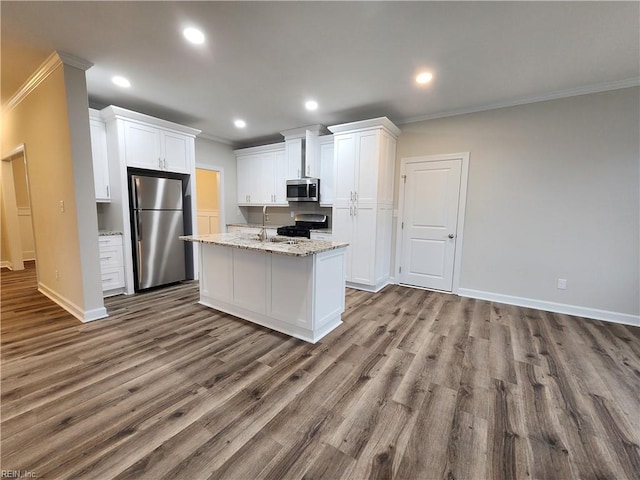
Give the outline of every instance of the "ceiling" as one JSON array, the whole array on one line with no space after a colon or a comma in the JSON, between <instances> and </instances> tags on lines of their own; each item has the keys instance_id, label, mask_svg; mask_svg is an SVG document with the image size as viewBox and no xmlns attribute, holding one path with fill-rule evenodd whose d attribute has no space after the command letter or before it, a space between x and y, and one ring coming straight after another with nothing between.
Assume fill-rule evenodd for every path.
<instances>
[{"instance_id":1,"label":"ceiling","mask_svg":"<svg viewBox=\"0 0 640 480\"><path fill-rule=\"evenodd\" d=\"M100 107L113 104L203 130L204 134L239 146L280 138L279 131L314 124L329 125L384 115L399 123L638 84L640 75L640 2L100 2L13 2L1 1L1 92L3 105L55 49L90 61L95 65L86 72L90 105ZM181 31L193 24L206 34L205 44L195 47L184 40ZM414 75L425 70L434 74L432 83L418 87ZM113 75L123 75L132 82L129 89L118 88L110 81ZM303 101L313 98L320 104L315 112L305 111ZM232 124L237 117L246 120L247 127L239 130Z\"/></svg>"}]
</instances>

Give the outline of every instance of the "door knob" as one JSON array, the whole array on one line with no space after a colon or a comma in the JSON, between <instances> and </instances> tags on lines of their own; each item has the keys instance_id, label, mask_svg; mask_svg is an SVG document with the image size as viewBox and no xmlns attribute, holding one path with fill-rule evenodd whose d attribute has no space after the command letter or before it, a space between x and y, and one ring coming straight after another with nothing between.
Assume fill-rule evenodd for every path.
<instances>
[{"instance_id":1,"label":"door knob","mask_svg":"<svg viewBox=\"0 0 640 480\"><path fill-rule=\"evenodd\" d=\"M449 233L451 234L448 234L448 238L453 239L455 235L453 233Z\"/></svg>"}]
</instances>

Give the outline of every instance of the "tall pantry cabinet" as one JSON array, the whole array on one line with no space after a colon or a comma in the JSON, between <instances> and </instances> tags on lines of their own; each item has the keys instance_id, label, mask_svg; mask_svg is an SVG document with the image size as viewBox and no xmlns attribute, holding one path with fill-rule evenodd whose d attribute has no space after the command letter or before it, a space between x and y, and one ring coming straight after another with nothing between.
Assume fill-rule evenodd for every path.
<instances>
[{"instance_id":1,"label":"tall pantry cabinet","mask_svg":"<svg viewBox=\"0 0 640 480\"><path fill-rule=\"evenodd\" d=\"M327 127L334 135L335 178L332 223L333 240L349 242L346 257L346 278L348 286L369 291L378 291L390 282L391 239L393 208L393 186L396 143L400 131L386 116L369 120Z\"/></svg>"}]
</instances>

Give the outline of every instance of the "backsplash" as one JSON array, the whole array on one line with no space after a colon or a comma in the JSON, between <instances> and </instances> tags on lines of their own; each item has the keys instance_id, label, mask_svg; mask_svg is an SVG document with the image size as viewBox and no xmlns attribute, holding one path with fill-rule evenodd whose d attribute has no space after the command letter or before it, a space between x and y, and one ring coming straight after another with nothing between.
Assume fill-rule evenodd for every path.
<instances>
[{"instance_id":1,"label":"backsplash","mask_svg":"<svg viewBox=\"0 0 640 480\"><path fill-rule=\"evenodd\" d=\"M332 207L320 207L314 203L307 203L301 202L294 206L285 207L267 206L267 214L268 216L267 225L274 225L281 226L294 224L294 219L290 214L307 213L317 213L327 215L329 219L329 228L331 228L331 221ZM239 207L247 219L247 223L258 224L262 224L262 207Z\"/></svg>"}]
</instances>

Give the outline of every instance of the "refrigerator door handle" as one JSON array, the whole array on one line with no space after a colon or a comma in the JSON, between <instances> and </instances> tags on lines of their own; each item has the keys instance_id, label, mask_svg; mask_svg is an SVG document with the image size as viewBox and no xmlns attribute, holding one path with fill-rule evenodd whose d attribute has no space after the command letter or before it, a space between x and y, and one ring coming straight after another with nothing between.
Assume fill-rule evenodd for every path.
<instances>
[{"instance_id":1,"label":"refrigerator door handle","mask_svg":"<svg viewBox=\"0 0 640 480\"><path fill-rule=\"evenodd\" d=\"M134 224L137 255L136 254L138 277L138 283L141 284L143 280L142 259L142 234L141 213L138 209L133 211L134 217Z\"/></svg>"}]
</instances>

